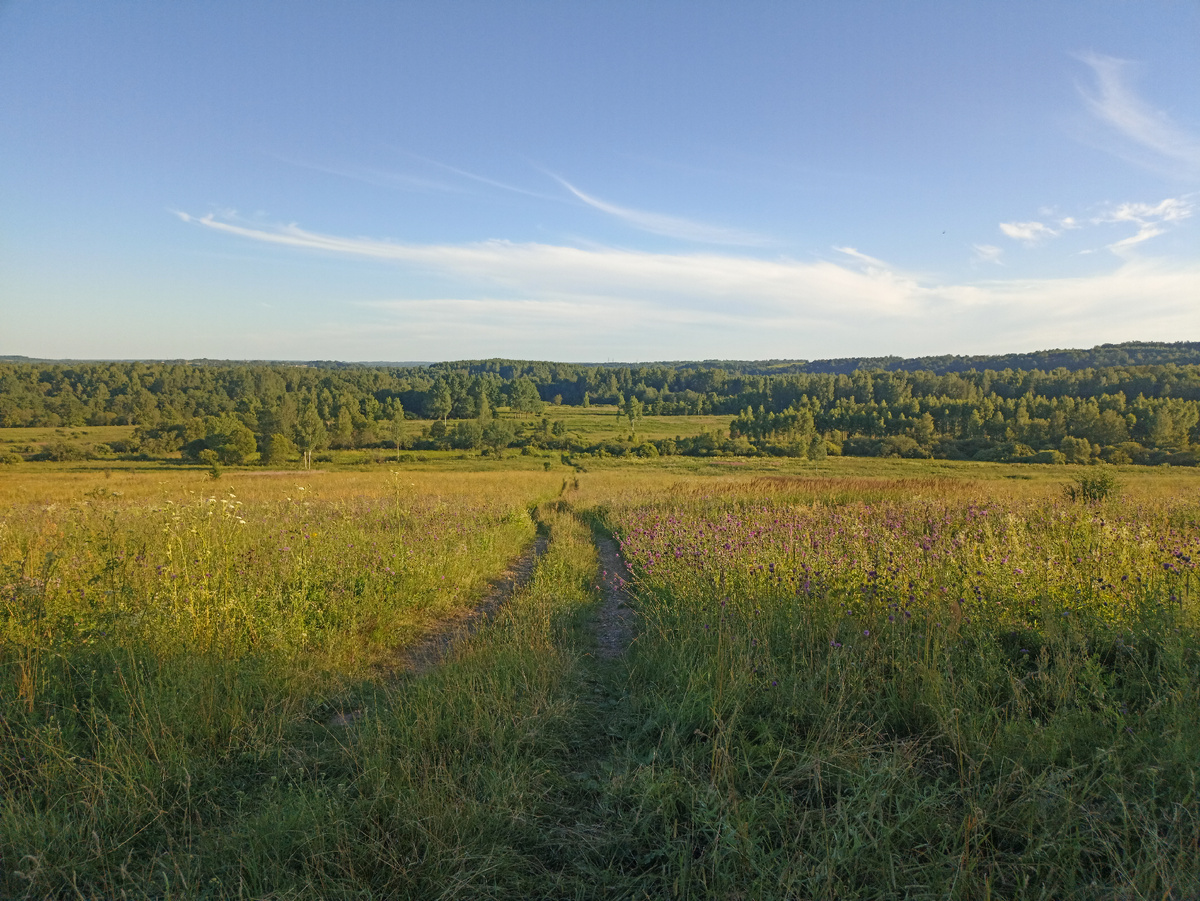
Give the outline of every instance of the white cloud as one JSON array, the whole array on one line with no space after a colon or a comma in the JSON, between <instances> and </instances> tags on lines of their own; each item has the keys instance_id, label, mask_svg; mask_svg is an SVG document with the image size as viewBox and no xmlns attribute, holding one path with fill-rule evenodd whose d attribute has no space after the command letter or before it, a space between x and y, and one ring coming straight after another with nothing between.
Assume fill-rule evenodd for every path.
<instances>
[{"instance_id":1,"label":"white cloud","mask_svg":"<svg viewBox=\"0 0 1200 901\"><path fill-rule=\"evenodd\" d=\"M1132 222L1140 224L1153 221L1168 222L1177 222L1190 217L1194 211L1194 205L1188 196L1166 199L1155 205L1144 203L1124 203L1113 207L1095 219L1096 223L1119 222Z\"/></svg>"},{"instance_id":2,"label":"white cloud","mask_svg":"<svg viewBox=\"0 0 1200 901\"><path fill-rule=\"evenodd\" d=\"M1130 86L1128 76L1132 63L1126 60L1097 54L1081 54L1078 58L1090 67L1095 78L1094 90L1080 89L1088 108L1097 118L1135 145L1149 151L1161 160L1168 161L1177 167L1182 166L1191 176L1200 173L1200 141L1173 122L1167 114L1147 104Z\"/></svg>"},{"instance_id":3,"label":"white cloud","mask_svg":"<svg viewBox=\"0 0 1200 901\"><path fill-rule=\"evenodd\" d=\"M1023 222L1000 223L999 227L1006 236L1032 246L1047 238L1057 236L1058 232L1042 223L1035 221Z\"/></svg>"},{"instance_id":4,"label":"white cloud","mask_svg":"<svg viewBox=\"0 0 1200 901\"><path fill-rule=\"evenodd\" d=\"M838 252L844 254L861 263L866 264L869 268L877 270L886 270L890 268L887 263L877 258L866 255L851 247L839 247L835 246L833 249Z\"/></svg>"},{"instance_id":5,"label":"white cloud","mask_svg":"<svg viewBox=\"0 0 1200 901\"><path fill-rule=\"evenodd\" d=\"M661 235L700 243L748 246L761 246L769 242L761 236L749 232L710 225L683 218L619 206L605 201L583 192L561 177L551 175L577 198L589 206L614 217L640 230Z\"/></svg>"},{"instance_id":6,"label":"white cloud","mask_svg":"<svg viewBox=\"0 0 1200 901\"><path fill-rule=\"evenodd\" d=\"M1188 196L1168 198L1157 204L1131 202L1117 205L1093 219L1094 224L1118 223L1132 223L1138 225L1138 231L1133 235L1108 245L1108 249L1120 256L1124 256L1132 248L1166 232L1166 224L1175 224L1190 217L1194 210L1194 204Z\"/></svg>"},{"instance_id":7,"label":"white cloud","mask_svg":"<svg viewBox=\"0 0 1200 901\"><path fill-rule=\"evenodd\" d=\"M976 262L986 262L1000 264L1003 253L1003 250L997 246L985 244L974 244L975 258Z\"/></svg>"},{"instance_id":8,"label":"white cloud","mask_svg":"<svg viewBox=\"0 0 1200 901\"><path fill-rule=\"evenodd\" d=\"M240 238L311 251L390 261L456 282L461 293L453 296L394 298L369 306L384 324L402 322L411 347L405 358L457 358L500 353L559 359L589 359L616 354L625 359L708 356L825 356L839 353L977 351L1200 334L1200 264L1127 259L1111 271L1080 278L984 280L965 284L945 283L903 272L852 248L839 248L854 261L854 268L827 261L768 260L722 253L669 254L499 241L454 245L419 245L313 233L294 225L264 228L179 213L181 220ZM359 342L370 342L370 326L363 326Z\"/></svg>"}]
</instances>

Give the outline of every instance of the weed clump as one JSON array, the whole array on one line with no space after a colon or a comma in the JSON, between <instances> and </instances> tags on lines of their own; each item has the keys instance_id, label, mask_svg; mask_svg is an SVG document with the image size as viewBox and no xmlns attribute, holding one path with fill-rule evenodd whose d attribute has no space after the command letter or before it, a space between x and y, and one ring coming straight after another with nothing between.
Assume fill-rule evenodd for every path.
<instances>
[{"instance_id":1,"label":"weed clump","mask_svg":"<svg viewBox=\"0 0 1200 901\"><path fill-rule=\"evenodd\" d=\"M1074 502L1089 503L1099 503L1113 498L1119 494L1120 488L1119 482L1113 472L1107 467L1098 467L1095 472L1087 473L1076 477L1073 482L1064 487L1064 493L1068 500Z\"/></svg>"}]
</instances>

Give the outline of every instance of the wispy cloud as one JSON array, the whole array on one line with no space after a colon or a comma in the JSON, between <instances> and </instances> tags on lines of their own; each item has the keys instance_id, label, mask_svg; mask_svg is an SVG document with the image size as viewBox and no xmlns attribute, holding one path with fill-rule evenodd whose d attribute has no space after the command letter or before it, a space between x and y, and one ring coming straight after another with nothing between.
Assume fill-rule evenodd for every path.
<instances>
[{"instance_id":1,"label":"wispy cloud","mask_svg":"<svg viewBox=\"0 0 1200 901\"><path fill-rule=\"evenodd\" d=\"M982 262L999 264L1002 259L1003 252L1002 248L993 245L985 244L974 244L973 247L976 262Z\"/></svg>"},{"instance_id":2,"label":"wispy cloud","mask_svg":"<svg viewBox=\"0 0 1200 901\"><path fill-rule=\"evenodd\" d=\"M276 155L276 159L297 167L340 177L380 187L394 189L426 192L431 191L451 193L461 192L462 188L446 182L405 173L399 173L377 168L357 166L344 166L324 165Z\"/></svg>"},{"instance_id":3,"label":"wispy cloud","mask_svg":"<svg viewBox=\"0 0 1200 901\"><path fill-rule=\"evenodd\" d=\"M1030 246L1035 245L1046 239L1057 236L1059 232L1039 221L1029 221L1027 222L1016 222L1000 223L999 228L1006 236Z\"/></svg>"},{"instance_id":4,"label":"wispy cloud","mask_svg":"<svg viewBox=\"0 0 1200 901\"><path fill-rule=\"evenodd\" d=\"M1138 230L1135 234L1108 245L1108 249L1122 257L1132 248L1166 232L1169 225L1178 223L1192 216L1195 205L1189 196L1166 199L1157 204L1137 203L1124 203L1113 207L1096 217L1093 222L1097 224L1114 223L1130 223L1138 225Z\"/></svg>"},{"instance_id":5,"label":"wispy cloud","mask_svg":"<svg viewBox=\"0 0 1200 901\"><path fill-rule=\"evenodd\" d=\"M859 251L855 248L846 246L840 247L835 245L834 250L849 257L862 264L872 269L879 270L887 270L891 267L885 262L877 258L870 256Z\"/></svg>"},{"instance_id":6,"label":"wispy cloud","mask_svg":"<svg viewBox=\"0 0 1200 901\"><path fill-rule=\"evenodd\" d=\"M1165 233L1168 229L1191 217L1196 209L1195 193L1162 200L1158 203L1128 202L1108 206L1101 212L1082 221L1071 216L1062 216L1056 220L1056 228L1037 221L1001 223L999 227L1006 236L1032 247L1047 239L1060 236L1065 232L1103 225L1133 224L1138 226L1137 233L1107 245L1108 249L1121 256L1133 247ZM976 244L975 249L979 260L990 259L998 262L999 248ZM1078 252L1085 254L1095 252L1094 248ZM1052 212L1043 208L1042 214Z\"/></svg>"},{"instance_id":7,"label":"wispy cloud","mask_svg":"<svg viewBox=\"0 0 1200 901\"><path fill-rule=\"evenodd\" d=\"M550 175L577 198L589 206L616 218L642 231L699 243L740 246L760 246L769 243L764 237L745 231L715 226L684 218L625 207L613 204L586 193L558 175Z\"/></svg>"},{"instance_id":8,"label":"wispy cloud","mask_svg":"<svg viewBox=\"0 0 1200 901\"><path fill-rule=\"evenodd\" d=\"M412 158L477 183L505 191L544 200L562 202L562 198L541 192L531 190L491 178L435 160L413 154L409 154Z\"/></svg>"},{"instance_id":9,"label":"wispy cloud","mask_svg":"<svg viewBox=\"0 0 1200 901\"><path fill-rule=\"evenodd\" d=\"M979 335L988 335L988 347L1035 346L1045 343L1121 340L1132 334L1157 337L1200 333L1200 312L1193 301L1200 291L1200 263L1126 259L1115 270L1083 278L999 279L947 284L899 270L853 248L838 248L851 262L768 260L725 253L655 253L502 241L425 245L323 234L291 225L268 228L179 212L181 221L235 237L308 251L395 262L413 270L436 273L462 288L459 296L395 298L375 307L436 338L442 355L497 352L499 336L503 347L538 356L589 358L586 347L619 346L628 358L657 359L670 347L719 354L805 356L819 335L822 354L837 346L858 353L901 347L981 347ZM1134 215L1124 208L1113 208L1112 217ZM468 345L458 340L469 331Z\"/></svg>"},{"instance_id":10,"label":"wispy cloud","mask_svg":"<svg viewBox=\"0 0 1200 901\"><path fill-rule=\"evenodd\" d=\"M1103 213L1094 220L1099 223L1110 222L1132 222L1142 224L1153 221L1162 222L1177 222L1190 217L1194 213L1195 205L1190 196L1184 196L1165 199L1157 204L1130 202L1120 204Z\"/></svg>"},{"instance_id":11,"label":"wispy cloud","mask_svg":"<svg viewBox=\"0 0 1200 901\"><path fill-rule=\"evenodd\" d=\"M539 294L591 294L595 285L603 285L611 295L664 300L694 298L698 304L717 305L734 302L745 305L808 303L816 295L850 306L886 307L904 297L890 287L908 277L890 270L861 273L832 263L771 260L714 253L655 253L609 248L589 248L496 240L459 244L412 244L368 238L345 237L309 231L292 224L266 228L209 215L199 217L176 211L182 221L246 239L305 250L404 263L467 279Z\"/></svg>"},{"instance_id":12,"label":"wispy cloud","mask_svg":"<svg viewBox=\"0 0 1200 901\"><path fill-rule=\"evenodd\" d=\"M1200 140L1177 124L1164 112L1153 107L1141 98L1130 84L1131 61L1092 53L1078 55L1079 59L1090 67L1095 80L1091 89L1080 87L1080 92L1093 115L1135 145L1149 151L1159 159L1156 163L1168 161L1177 168L1181 166L1191 177L1200 174Z\"/></svg>"}]
</instances>

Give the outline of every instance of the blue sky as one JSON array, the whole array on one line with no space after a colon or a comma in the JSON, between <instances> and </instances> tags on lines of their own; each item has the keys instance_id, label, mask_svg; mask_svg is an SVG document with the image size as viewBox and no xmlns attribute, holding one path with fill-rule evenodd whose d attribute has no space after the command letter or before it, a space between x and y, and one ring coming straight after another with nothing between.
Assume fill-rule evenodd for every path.
<instances>
[{"instance_id":1,"label":"blue sky","mask_svg":"<svg viewBox=\"0 0 1200 901\"><path fill-rule=\"evenodd\" d=\"M434 360L497 356L583 361L1009 352L1124 340L1200 340L1200 3L939 3L117 3L0 2L0 352L53 357Z\"/></svg>"}]
</instances>

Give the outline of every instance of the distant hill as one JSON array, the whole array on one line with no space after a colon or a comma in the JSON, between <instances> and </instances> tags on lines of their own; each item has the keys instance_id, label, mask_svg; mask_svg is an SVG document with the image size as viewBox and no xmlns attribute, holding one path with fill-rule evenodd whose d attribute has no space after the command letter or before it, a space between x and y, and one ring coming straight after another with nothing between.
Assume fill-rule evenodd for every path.
<instances>
[{"instance_id":1,"label":"distant hill","mask_svg":"<svg viewBox=\"0 0 1200 901\"><path fill-rule=\"evenodd\" d=\"M1089 349L1057 349L997 355L944 355L907 358L896 356L830 358L810 361L801 359L735 360L713 359L690 361L575 363L507 359L467 360L439 362L417 361L255 360L187 359L52 359L0 354L0 363L49 364L64 365L109 362L165 363L223 367L233 365L273 366L300 366L318 369L416 369L432 367L442 370L462 368L472 371L512 367L520 371L547 365L620 369L659 367L670 370L697 369L719 369L743 375L832 374L849 374L857 370L928 371L941 375L971 371L1040 370L1047 372L1062 368L1072 372L1090 368L1157 365L1200 365L1200 341L1132 342L1099 345Z\"/></svg>"},{"instance_id":2,"label":"distant hill","mask_svg":"<svg viewBox=\"0 0 1200 901\"><path fill-rule=\"evenodd\" d=\"M1062 367L1072 372L1087 368L1177 364L1200 364L1200 342L1129 342L1120 344L1103 344L1087 350L1061 349L1000 355L935 356L901 359L895 357L873 358L852 358L818 361L808 364L806 372L850 373L857 369L876 368L894 371L928 370L942 375L952 372L1014 369L1051 371Z\"/></svg>"},{"instance_id":3,"label":"distant hill","mask_svg":"<svg viewBox=\"0 0 1200 901\"><path fill-rule=\"evenodd\" d=\"M946 355L905 358L897 356L833 358L809 361L801 359L734 360L722 359L656 361L652 362L594 362L564 363L496 358L481 360L461 360L427 364L442 370L465 369L470 372L503 371L531 372L549 366L566 366L618 370L659 368L673 371L686 370L720 369L733 374L761 376L799 374L850 374L857 370L928 371L941 375L971 371L1038 370L1048 372L1061 368L1074 372L1084 369L1120 366L1175 365L1200 365L1200 341L1184 342L1132 342L1099 345L1090 349L1058 349L998 355ZM402 367L419 364L373 363L359 365Z\"/></svg>"}]
</instances>

